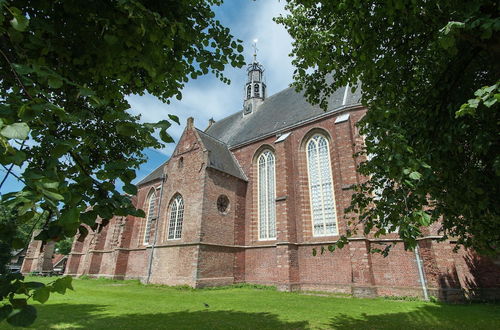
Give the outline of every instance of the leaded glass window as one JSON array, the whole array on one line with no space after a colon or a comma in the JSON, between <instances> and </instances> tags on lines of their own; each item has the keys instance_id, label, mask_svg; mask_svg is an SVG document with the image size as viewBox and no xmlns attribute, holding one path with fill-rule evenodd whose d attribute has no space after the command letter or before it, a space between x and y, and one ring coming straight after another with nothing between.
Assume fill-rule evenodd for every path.
<instances>
[{"instance_id":1,"label":"leaded glass window","mask_svg":"<svg viewBox=\"0 0 500 330\"><path fill-rule=\"evenodd\" d=\"M172 201L170 205L170 215L169 224L168 239L181 239L183 219L184 207L183 200L181 195L177 195Z\"/></svg>"},{"instance_id":2,"label":"leaded glass window","mask_svg":"<svg viewBox=\"0 0 500 330\"><path fill-rule=\"evenodd\" d=\"M258 199L259 235L259 239L276 239L276 219L275 196L275 158L273 153L266 149L259 157L257 162L258 164Z\"/></svg>"},{"instance_id":3,"label":"leaded glass window","mask_svg":"<svg viewBox=\"0 0 500 330\"><path fill-rule=\"evenodd\" d=\"M152 221L154 217L154 214L156 202L156 195L153 191L150 196L148 200L148 206L147 211L146 224L144 234L144 244L149 244L151 231L151 227Z\"/></svg>"},{"instance_id":4,"label":"leaded glass window","mask_svg":"<svg viewBox=\"0 0 500 330\"><path fill-rule=\"evenodd\" d=\"M309 185L313 231L313 236L319 236L334 235L338 234L337 221L334 196L333 185L331 170L329 148L328 140L322 135L316 134L307 142L307 157L309 180Z\"/></svg>"}]
</instances>

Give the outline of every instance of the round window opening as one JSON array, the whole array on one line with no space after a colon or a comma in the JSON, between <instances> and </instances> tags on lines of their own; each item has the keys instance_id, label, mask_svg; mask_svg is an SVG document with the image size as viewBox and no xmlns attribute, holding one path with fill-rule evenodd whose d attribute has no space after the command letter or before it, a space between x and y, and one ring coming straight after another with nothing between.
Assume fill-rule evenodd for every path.
<instances>
[{"instance_id":1,"label":"round window opening","mask_svg":"<svg viewBox=\"0 0 500 330\"><path fill-rule=\"evenodd\" d=\"M227 196L225 195L220 195L217 200L217 205L218 211L222 214L227 214L229 206L229 200Z\"/></svg>"}]
</instances>

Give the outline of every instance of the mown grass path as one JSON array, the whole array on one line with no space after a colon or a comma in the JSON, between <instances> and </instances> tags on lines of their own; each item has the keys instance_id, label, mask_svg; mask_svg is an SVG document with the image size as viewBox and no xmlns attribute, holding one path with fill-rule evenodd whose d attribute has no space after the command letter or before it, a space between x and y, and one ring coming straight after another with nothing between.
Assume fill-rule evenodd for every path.
<instances>
[{"instance_id":1,"label":"mown grass path","mask_svg":"<svg viewBox=\"0 0 500 330\"><path fill-rule=\"evenodd\" d=\"M133 281L87 280L74 280L74 292L70 291L65 295L53 294L45 305L36 304L39 316L32 328L43 329L302 329L401 329L500 329L500 304L453 305L429 303L418 301L397 301L380 299L363 299L329 296L321 296L279 292L266 288L256 289L251 287L196 290L153 285L145 286ZM8 329L7 323L1 322L0 329Z\"/></svg>"}]
</instances>

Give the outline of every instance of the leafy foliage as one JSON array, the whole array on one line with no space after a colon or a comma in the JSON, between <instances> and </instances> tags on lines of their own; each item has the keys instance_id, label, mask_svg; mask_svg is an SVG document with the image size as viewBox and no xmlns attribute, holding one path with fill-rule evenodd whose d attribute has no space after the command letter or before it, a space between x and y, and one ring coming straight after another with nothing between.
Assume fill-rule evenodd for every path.
<instances>
[{"instance_id":1,"label":"leafy foliage","mask_svg":"<svg viewBox=\"0 0 500 330\"><path fill-rule=\"evenodd\" d=\"M48 283L44 283L32 281L26 282L23 275L19 274L5 274L0 275L0 300L8 299L9 303L0 307L0 321L6 320L10 324L14 326L29 326L35 321L37 314L36 309L27 303L30 298L43 304L49 299L50 294L54 292L64 294L67 289L73 290L72 283L72 278L69 276L62 277Z\"/></svg>"},{"instance_id":2,"label":"leafy foliage","mask_svg":"<svg viewBox=\"0 0 500 330\"><path fill-rule=\"evenodd\" d=\"M74 238L72 237L70 237L56 242L55 249L57 253L64 255L69 255L71 251L72 245Z\"/></svg>"},{"instance_id":3,"label":"leafy foliage","mask_svg":"<svg viewBox=\"0 0 500 330\"><path fill-rule=\"evenodd\" d=\"M145 161L144 148L159 148L163 144L151 135L158 129L163 143L174 142L167 130L172 122L180 123L174 114L157 123L139 123L139 117L129 114L125 95L149 93L168 103L171 97L182 98L181 89L188 80L212 72L224 82L230 82L222 73L226 65L240 67L244 64L241 45L215 17L212 7L222 4L220 0L153 1L137 0L102 1L0 0L0 165L8 175L13 175L25 185L21 191L2 195L2 204L15 211L17 225L27 223L42 214L45 221L37 238L45 241L74 236L83 223L93 226L97 217L108 219L115 215L145 216L141 210L136 210L128 196L120 193L115 187L120 180L128 194L136 194L136 188L131 182L139 165ZM27 307L23 314L31 320L37 316ZM12 172L16 165L23 174L17 175ZM5 181L6 175L0 183L0 190ZM40 292L36 297L46 297Z\"/></svg>"},{"instance_id":4,"label":"leafy foliage","mask_svg":"<svg viewBox=\"0 0 500 330\"><path fill-rule=\"evenodd\" d=\"M359 171L367 177L367 181L357 187L348 211L358 215L366 234L371 232L378 236L397 229L407 248L415 247L417 238L425 235L431 225L438 225L443 238L455 238L458 246L472 247L483 253L500 253L500 150L499 79L500 25L498 2L489 0L469 1L444 0L336 1L288 0L290 14L276 20L285 25L294 40L295 87L305 90L309 100L326 108L327 96L343 85L362 86L362 102L370 109L359 124L360 133L365 137L365 147ZM382 252L388 253L390 245Z\"/></svg>"}]
</instances>

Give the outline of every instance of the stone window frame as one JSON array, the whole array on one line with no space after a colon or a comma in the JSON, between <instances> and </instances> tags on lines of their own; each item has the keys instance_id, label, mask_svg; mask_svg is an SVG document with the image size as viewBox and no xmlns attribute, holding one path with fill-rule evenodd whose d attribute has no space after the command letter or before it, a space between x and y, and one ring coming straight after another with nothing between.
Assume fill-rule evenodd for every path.
<instances>
[{"instance_id":1,"label":"stone window frame","mask_svg":"<svg viewBox=\"0 0 500 330\"><path fill-rule=\"evenodd\" d=\"M167 240L178 240L182 238L182 231L184 215L184 200L181 194L176 193L172 198L169 204L168 211L168 215L169 219L167 229Z\"/></svg>"},{"instance_id":2,"label":"stone window frame","mask_svg":"<svg viewBox=\"0 0 500 330\"><path fill-rule=\"evenodd\" d=\"M260 97L260 88L259 83L254 83L253 91L254 95L254 97Z\"/></svg>"},{"instance_id":3,"label":"stone window frame","mask_svg":"<svg viewBox=\"0 0 500 330\"><path fill-rule=\"evenodd\" d=\"M338 217L339 213L338 211L335 190L335 182L333 176L333 170L331 156L332 158L331 148L332 142L330 134L322 128L315 128L311 130L304 136L301 148L305 154L306 162L306 168L308 181L307 184L307 188L309 196L312 237L318 237L339 236L339 224ZM308 148L309 144L316 136L320 136L324 138L326 143L327 158L331 183L331 198L333 202L334 216L334 222L335 228L333 232L326 232L326 225L324 212L325 208L324 201L324 195L322 191L321 196L322 211L323 223L323 233L317 234L314 229L315 218L314 215L313 196L311 184L311 176L309 155ZM318 163L319 171L322 165ZM323 186L323 180L319 185Z\"/></svg>"},{"instance_id":4,"label":"stone window frame","mask_svg":"<svg viewBox=\"0 0 500 330\"><path fill-rule=\"evenodd\" d=\"M217 199L216 204L217 209L220 215L224 215L223 216L228 214L230 210L230 207L231 203L228 196L225 194L220 194ZM224 199L227 200L227 204L225 209L226 210L222 211L221 210L219 207L221 203Z\"/></svg>"},{"instance_id":5,"label":"stone window frame","mask_svg":"<svg viewBox=\"0 0 500 330\"><path fill-rule=\"evenodd\" d=\"M143 239L143 245L149 245L150 243L151 230L152 222L155 218L155 213L157 197L156 196L156 190L153 188L151 188L148 194L148 196L146 200L147 202L147 208L145 208L147 211L146 219L145 223Z\"/></svg>"},{"instance_id":6,"label":"stone window frame","mask_svg":"<svg viewBox=\"0 0 500 330\"><path fill-rule=\"evenodd\" d=\"M254 163L256 167L257 197L257 239L260 241L266 241L277 240L276 202L275 204L276 196L276 154L273 148L267 145L262 146L264 147L259 148L254 159ZM261 189L260 166L260 161L264 154L268 153L271 154L273 158L273 184L272 189L275 195L271 197L268 196L266 199L268 203L270 202L273 207L274 223L274 235L272 235L272 228L270 231L270 224L269 211L266 211L267 215L265 220L267 228L265 237L261 236ZM266 195L269 191L269 184L267 181L266 186Z\"/></svg>"}]
</instances>

